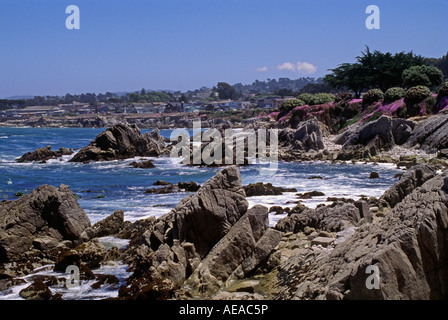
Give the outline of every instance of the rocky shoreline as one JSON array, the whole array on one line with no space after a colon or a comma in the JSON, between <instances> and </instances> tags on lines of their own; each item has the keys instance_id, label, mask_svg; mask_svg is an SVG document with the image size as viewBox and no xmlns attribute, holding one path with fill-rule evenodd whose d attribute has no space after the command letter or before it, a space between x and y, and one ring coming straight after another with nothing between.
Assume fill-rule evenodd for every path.
<instances>
[{"instance_id":1,"label":"rocky shoreline","mask_svg":"<svg viewBox=\"0 0 448 320\"><path fill-rule=\"evenodd\" d=\"M52 290L66 285L65 272L68 266L75 265L80 269L81 281L93 280L91 291L106 286L116 286L119 300L136 299L358 299L443 299L447 298L446 236L448 220L448 171L438 174L432 166L418 165L407 170L396 184L384 193L382 197L355 201L337 199L330 205L320 205L314 210L299 205L273 227L268 226L268 208L260 205L249 208L238 167L232 166L223 169L191 195L183 199L170 213L158 218L150 218L132 223L124 221L123 211L118 211L93 226L67 186L54 187L42 186L18 200L0 202L0 288L3 293L18 285L24 285L23 275L31 275L36 268L52 264L61 277L47 276L34 277L20 293L23 299L64 299L60 294L54 294ZM95 273L97 268L112 261L120 261L127 264L130 275L123 285L115 276ZM383 281L379 290L366 290L365 285L365 268L372 264L379 268ZM129 243L124 249L113 247L107 250L98 238L106 236L128 239Z\"/></svg>"}]
</instances>

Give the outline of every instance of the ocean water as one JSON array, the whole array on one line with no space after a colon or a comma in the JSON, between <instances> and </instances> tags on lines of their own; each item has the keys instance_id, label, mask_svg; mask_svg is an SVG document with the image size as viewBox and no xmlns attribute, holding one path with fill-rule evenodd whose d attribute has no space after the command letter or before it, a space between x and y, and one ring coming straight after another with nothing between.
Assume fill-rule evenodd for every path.
<instances>
[{"instance_id":1,"label":"ocean water","mask_svg":"<svg viewBox=\"0 0 448 320\"><path fill-rule=\"evenodd\" d=\"M169 212L182 198L191 193L185 192L170 194L144 194L145 190L158 180L163 180L173 183L194 181L201 185L216 174L221 168L193 167L181 165L180 160L167 157L151 158L157 168L147 169L135 169L128 164L141 158L85 164L67 162L72 156L49 161L45 164L33 163L16 163L15 159L30 151L49 145L55 150L61 147L79 149L85 146L105 129L79 128L0 128L0 199L14 200L17 192L29 193L39 185L46 184L57 186L65 183L79 197L78 201L89 217L93 224L121 208L125 213L125 220L133 221L151 216L158 217ZM344 197L357 199L362 196L379 196L398 180L393 176L403 171L392 165L354 164L333 164L322 162L285 163L279 162L277 172L268 178L260 176L257 165L240 167L243 184L259 182L270 182L275 186L296 188L297 192L322 191L326 195L302 201L306 206L313 207L326 202L327 197ZM294 207L298 199L294 191L278 196L260 196L248 198L249 205L262 204L268 206ZM64 297L73 299L86 298L93 299L117 295L115 290L104 290L92 292L86 289L80 293L64 292ZM107 270L94 271L98 273L107 272L125 278L125 266L118 265ZM285 215L270 214L270 222L272 226ZM368 179L371 171L379 172L380 179ZM2 298L18 298L17 290ZM171 130L161 130L161 134L166 137L170 136ZM320 176L325 179L306 179L312 176Z\"/></svg>"}]
</instances>

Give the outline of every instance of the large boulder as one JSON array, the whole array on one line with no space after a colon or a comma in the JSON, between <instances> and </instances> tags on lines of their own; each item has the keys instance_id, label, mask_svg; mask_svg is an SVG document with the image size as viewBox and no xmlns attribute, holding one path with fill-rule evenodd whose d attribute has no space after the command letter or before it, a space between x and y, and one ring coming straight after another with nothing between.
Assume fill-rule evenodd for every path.
<instances>
[{"instance_id":1,"label":"large boulder","mask_svg":"<svg viewBox=\"0 0 448 320\"><path fill-rule=\"evenodd\" d=\"M309 248L300 254L293 256L280 267L274 284L280 289L275 299L416 299L420 300L433 299L446 299L448 295L448 226L448 172L443 175L437 175L414 190L386 216L380 222L360 225L353 234L344 241L336 245L334 249L321 249L314 247ZM372 267L377 270L377 288L370 288L367 283L372 284Z\"/></svg>"},{"instance_id":2,"label":"large boulder","mask_svg":"<svg viewBox=\"0 0 448 320\"><path fill-rule=\"evenodd\" d=\"M92 226L83 231L81 238L85 241L87 241L94 238L114 235L118 233L123 228L124 224L124 210L117 210L111 215L100 221L96 223Z\"/></svg>"},{"instance_id":3,"label":"large boulder","mask_svg":"<svg viewBox=\"0 0 448 320\"><path fill-rule=\"evenodd\" d=\"M146 133L142 135L140 130L136 125L118 124L101 133L87 146L81 149L70 161L75 162L105 161L130 158L138 156L158 156L164 151L165 147L164 139L156 128L150 133Z\"/></svg>"},{"instance_id":4,"label":"large boulder","mask_svg":"<svg viewBox=\"0 0 448 320\"><path fill-rule=\"evenodd\" d=\"M244 190L246 194L247 197L255 196L270 195L282 195L284 191L285 192L297 192L297 189L293 188L289 188L277 187L273 186L271 183L267 183L257 182L259 183L255 183L244 186Z\"/></svg>"},{"instance_id":5,"label":"large boulder","mask_svg":"<svg viewBox=\"0 0 448 320\"><path fill-rule=\"evenodd\" d=\"M408 140L405 145L407 147L413 147L420 148L425 151L429 153L434 153L438 150L448 148L448 114L444 113L427 118L419 123L418 124Z\"/></svg>"},{"instance_id":6,"label":"large boulder","mask_svg":"<svg viewBox=\"0 0 448 320\"><path fill-rule=\"evenodd\" d=\"M346 131L337 137L335 143L343 145L343 150L352 150L356 148L360 148L366 147L372 156L376 155L381 149L388 150L394 146L403 144L410 136L415 127L415 123L409 120L398 118L393 118L384 115L374 121L363 124L357 124L353 125Z\"/></svg>"},{"instance_id":7,"label":"large boulder","mask_svg":"<svg viewBox=\"0 0 448 320\"><path fill-rule=\"evenodd\" d=\"M322 138L322 134L317 119L313 118L306 121L300 122L295 130L288 128L284 129L279 132L279 142L283 143L290 147L293 150L303 151L307 152L311 150L316 151L324 149L324 144Z\"/></svg>"},{"instance_id":8,"label":"large boulder","mask_svg":"<svg viewBox=\"0 0 448 320\"><path fill-rule=\"evenodd\" d=\"M9 260L20 259L25 252L32 248L34 239L37 246L46 245L52 242L48 239L53 237L54 241L71 240L77 240L85 229L91 226L90 221L86 214L79 205L76 198L67 185L62 185L58 188L47 185L43 185L38 187L29 194L17 200L0 203L0 263ZM46 241L41 241L43 237Z\"/></svg>"}]
</instances>

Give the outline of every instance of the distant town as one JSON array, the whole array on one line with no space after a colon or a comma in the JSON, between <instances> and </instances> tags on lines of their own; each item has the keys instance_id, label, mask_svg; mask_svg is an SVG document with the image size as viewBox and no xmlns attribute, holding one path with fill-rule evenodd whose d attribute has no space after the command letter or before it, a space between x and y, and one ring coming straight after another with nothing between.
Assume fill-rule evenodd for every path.
<instances>
[{"instance_id":1,"label":"distant town","mask_svg":"<svg viewBox=\"0 0 448 320\"><path fill-rule=\"evenodd\" d=\"M277 80L272 78L265 81L256 81L250 85L237 84L232 86L224 82L218 83L216 87L211 88L203 87L197 90L184 92L156 91L148 91L144 89L130 93L114 93L96 94L90 93L78 95L53 96L25 98L13 98L0 100L0 117L3 123L6 119L29 118L51 116L100 115L149 115L153 117L157 115L198 112L203 113L227 112L260 109L260 111L274 109L280 106L284 101L292 99L304 88L312 89L313 87L324 86L328 89L321 79L305 78L294 80L287 78L281 78Z\"/></svg>"}]
</instances>

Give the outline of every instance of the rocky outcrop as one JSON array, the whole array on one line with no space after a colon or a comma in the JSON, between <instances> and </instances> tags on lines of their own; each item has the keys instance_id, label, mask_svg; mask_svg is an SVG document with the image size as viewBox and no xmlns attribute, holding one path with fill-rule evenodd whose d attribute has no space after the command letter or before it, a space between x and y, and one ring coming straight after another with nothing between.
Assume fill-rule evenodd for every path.
<instances>
[{"instance_id":1,"label":"rocky outcrop","mask_svg":"<svg viewBox=\"0 0 448 320\"><path fill-rule=\"evenodd\" d=\"M114 235L120 232L124 225L124 214L123 210L117 210L111 215L100 221L96 223L92 226L85 229L81 235L82 241L88 241L94 238Z\"/></svg>"},{"instance_id":2,"label":"rocky outcrop","mask_svg":"<svg viewBox=\"0 0 448 320\"><path fill-rule=\"evenodd\" d=\"M293 150L298 150L307 152L311 150L317 151L324 149L324 144L322 138L322 134L317 119L314 118L309 120L305 121L299 123L296 129L284 129L279 132L279 142L283 144L287 147Z\"/></svg>"},{"instance_id":3,"label":"rocky outcrop","mask_svg":"<svg viewBox=\"0 0 448 320\"><path fill-rule=\"evenodd\" d=\"M272 183L267 183L257 182L259 183L250 184L246 186L244 186L244 190L246 194L247 197L255 196L270 195L282 195L284 191L285 192L297 192L297 189L293 188L288 188L276 187L271 184Z\"/></svg>"},{"instance_id":4,"label":"rocky outcrop","mask_svg":"<svg viewBox=\"0 0 448 320\"><path fill-rule=\"evenodd\" d=\"M241 178L237 166L231 166L222 170L204 184L195 195L185 198L177 205L173 211L174 221L173 231L174 237L182 242L189 242L194 244L197 253L203 258L217 242L230 230L231 226L239 220L246 211L248 207L248 203L245 198L245 194L241 182Z\"/></svg>"},{"instance_id":5,"label":"rocky outcrop","mask_svg":"<svg viewBox=\"0 0 448 320\"><path fill-rule=\"evenodd\" d=\"M357 206L351 203L336 202L331 205L325 206L314 209L305 208L304 210L297 213L294 213L289 216L279 220L274 229L284 232L291 232L295 233L302 232L307 227L333 232L338 232L350 226L355 226L364 216L364 211L360 210Z\"/></svg>"},{"instance_id":6,"label":"rocky outcrop","mask_svg":"<svg viewBox=\"0 0 448 320\"><path fill-rule=\"evenodd\" d=\"M44 185L38 187L29 194L17 200L0 203L0 262L11 260L21 259L23 254L33 247L33 241L38 246L55 244L60 241L65 240L77 240L81 235L83 231L91 225L89 219L83 210L79 205L74 195L71 191L68 186L62 185L58 189L52 186ZM45 242L42 238L46 238Z\"/></svg>"},{"instance_id":7,"label":"rocky outcrop","mask_svg":"<svg viewBox=\"0 0 448 320\"><path fill-rule=\"evenodd\" d=\"M267 230L269 224L268 219L268 210L265 206L256 205L248 211L214 247L209 253L206 258L202 260L194 272L187 281L186 285L192 289L194 295L202 295L209 296L214 293L232 276L238 278L242 278L256 267L261 261L267 257L274 248L281 241L281 232L272 229Z\"/></svg>"},{"instance_id":8,"label":"rocky outcrop","mask_svg":"<svg viewBox=\"0 0 448 320\"><path fill-rule=\"evenodd\" d=\"M151 160L147 160L145 161L137 162L133 162L129 164L129 166L133 166L134 168L147 169L151 168L155 168L155 166Z\"/></svg>"},{"instance_id":9,"label":"rocky outcrop","mask_svg":"<svg viewBox=\"0 0 448 320\"><path fill-rule=\"evenodd\" d=\"M195 195L188 196L179 203L172 212L156 220L147 220L143 222L135 222L130 228L125 227L123 233L130 234L131 240L124 259L134 273L128 280L129 285L120 287L119 297L125 299L166 299L187 290L190 296L198 294L209 296L214 293L217 287L224 285L226 280L242 278L256 268L270 254L281 238L281 232L268 228L268 208L261 206L256 206L249 210L238 169L235 165L222 170L204 184Z\"/></svg>"},{"instance_id":10,"label":"rocky outcrop","mask_svg":"<svg viewBox=\"0 0 448 320\"><path fill-rule=\"evenodd\" d=\"M324 249L314 246L292 257L280 267L274 284L280 289L275 299L446 299L448 295L448 267L446 263L448 256L448 172L443 175L437 175L414 190L398 204L381 221L361 225L344 241L335 245L334 249ZM377 268L378 276L376 280L379 286L369 289L366 283L372 283L372 272L367 269L370 265Z\"/></svg>"},{"instance_id":11,"label":"rocky outcrop","mask_svg":"<svg viewBox=\"0 0 448 320\"><path fill-rule=\"evenodd\" d=\"M436 174L436 171L431 167L427 165L416 165L406 171L400 178L401 179L385 192L380 198L380 202L383 206L387 206L393 208L415 189L420 186L428 180L433 178Z\"/></svg>"},{"instance_id":12,"label":"rocky outcrop","mask_svg":"<svg viewBox=\"0 0 448 320\"><path fill-rule=\"evenodd\" d=\"M88 146L81 149L70 161L75 162L105 161L130 158L138 156L158 156L164 151L165 147L164 140L157 128L150 133L146 133L142 135L140 130L136 125L118 124L99 134Z\"/></svg>"},{"instance_id":13,"label":"rocky outcrop","mask_svg":"<svg viewBox=\"0 0 448 320\"><path fill-rule=\"evenodd\" d=\"M344 151L354 151L365 152L365 155L374 156L382 150L390 150L393 146L403 144L410 136L415 127L415 123L409 120L398 118L393 118L383 115L375 121L363 124L356 124L352 126L335 140L335 143L342 145Z\"/></svg>"},{"instance_id":14,"label":"rocky outcrop","mask_svg":"<svg viewBox=\"0 0 448 320\"><path fill-rule=\"evenodd\" d=\"M70 155L74 152L70 149L65 148L61 148L57 151L53 151L51 150L51 146L47 146L47 147L40 148L36 150L33 152L28 152L18 159L16 161L20 163L26 162L41 161L46 161L51 159L55 159L61 157L65 155Z\"/></svg>"},{"instance_id":15,"label":"rocky outcrop","mask_svg":"<svg viewBox=\"0 0 448 320\"><path fill-rule=\"evenodd\" d=\"M420 148L425 151L429 153L434 153L438 150L448 148L448 115L446 112L428 118L424 120L419 122L409 138L405 145L407 147L411 147Z\"/></svg>"}]
</instances>

